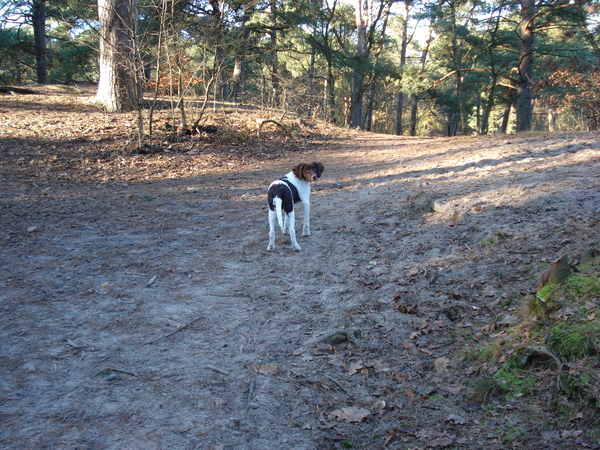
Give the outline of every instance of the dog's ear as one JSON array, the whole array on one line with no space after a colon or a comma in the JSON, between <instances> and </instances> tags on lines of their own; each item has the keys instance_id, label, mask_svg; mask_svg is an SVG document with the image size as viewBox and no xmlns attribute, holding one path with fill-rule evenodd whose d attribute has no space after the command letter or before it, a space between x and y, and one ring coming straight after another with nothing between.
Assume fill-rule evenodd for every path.
<instances>
[{"instance_id":1,"label":"dog's ear","mask_svg":"<svg viewBox=\"0 0 600 450\"><path fill-rule=\"evenodd\" d=\"M320 178L324 170L324 165L318 162L313 162L312 164L316 171L317 178Z\"/></svg>"},{"instance_id":2,"label":"dog's ear","mask_svg":"<svg viewBox=\"0 0 600 450\"><path fill-rule=\"evenodd\" d=\"M304 176L305 164L298 164L292 168L292 171L297 178L301 180L304 180Z\"/></svg>"}]
</instances>

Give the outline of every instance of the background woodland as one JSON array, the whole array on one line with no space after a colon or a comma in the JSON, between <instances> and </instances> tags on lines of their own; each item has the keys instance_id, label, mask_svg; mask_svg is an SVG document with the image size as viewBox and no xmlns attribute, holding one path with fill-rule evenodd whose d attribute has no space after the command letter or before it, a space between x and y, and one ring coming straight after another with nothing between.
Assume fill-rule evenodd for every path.
<instances>
[{"instance_id":1,"label":"background woodland","mask_svg":"<svg viewBox=\"0 0 600 450\"><path fill-rule=\"evenodd\" d=\"M213 107L227 105L259 107L281 117L288 112L362 130L401 135L480 134L529 131L596 130L600 126L598 13L600 1L464 0L425 1L323 0L209 0L1 0L0 5L0 84L11 85L38 83L98 83L97 103L108 111L138 110L140 141L152 130L152 110L166 95L177 114L180 133L201 123L203 118L188 123L185 100Z\"/></svg>"}]
</instances>

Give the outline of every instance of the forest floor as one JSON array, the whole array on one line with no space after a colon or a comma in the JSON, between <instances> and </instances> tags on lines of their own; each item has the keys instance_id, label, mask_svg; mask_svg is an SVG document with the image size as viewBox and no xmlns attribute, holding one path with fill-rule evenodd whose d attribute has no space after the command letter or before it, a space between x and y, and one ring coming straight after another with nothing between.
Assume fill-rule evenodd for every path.
<instances>
[{"instance_id":1,"label":"forest floor","mask_svg":"<svg viewBox=\"0 0 600 450\"><path fill-rule=\"evenodd\" d=\"M164 150L150 154L133 153L135 124L132 114L105 114L92 107L92 93L47 87L38 95L0 96L0 354L0 446L4 449L421 449L550 449L600 448L598 429L588 429L582 416L566 417L558 412L550 369L536 371L537 383L527 396L477 395L477 388L498 368L471 356L516 321L526 297L537 290L536 278L548 264L566 253L574 263L582 250L600 242L600 133L451 138L399 137L344 130L309 121L283 119L289 132L271 128L257 138L244 111L233 109L206 117L222 130L217 134L187 137L183 143L168 144L164 131L155 133ZM302 252L293 251L288 238L278 233L276 251L267 253L268 234L266 186L303 161L319 161L326 167L312 194L312 237L298 237Z\"/></svg>"}]
</instances>

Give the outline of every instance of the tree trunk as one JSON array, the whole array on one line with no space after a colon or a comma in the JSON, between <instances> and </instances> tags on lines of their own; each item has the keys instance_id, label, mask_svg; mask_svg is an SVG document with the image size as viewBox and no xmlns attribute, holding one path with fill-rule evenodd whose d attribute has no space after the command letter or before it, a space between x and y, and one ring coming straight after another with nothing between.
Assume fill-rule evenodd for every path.
<instances>
[{"instance_id":1,"label":"tree trunk","mask_svg":"<svg viewBox=\"0 0 600 450\"><path fill-rule=\"evenodd\" d=\"M45 35L46 15L46 0L34 0L32 7L32 18L34 34L34 38L36 61L37 82L40 84L47 84L47 70L46 47Z\"/></svg>"},{"instance_id":2,"label":"tree trunk","mask_svg":"<svg viewBox=\"0 0 600 450\"><path fill-rule=\"evenodd\" d=\"M521 45L519 71L519 78L518 95L516 109L516 132L523 132L531 130L532 116L532 98L531 85L533 76L534 36L535 0L521 0Z\"/></svg>"},{"instance_id":3,"label":"tree trunk","mask_svg":"<svg viewBox=\"0 0 600 450\"><path fill-rule=\"evenodd\" d=\"M418 102L419 98L418 95L413 95L411 103L410 132L410 136L416 136L416 128L418 116ZM426 40L426 45L422 52L421 56L420 67L420 73L423 73L425 70L425 66L427 61L428 51L430 46L432 42L433 29L430 25L428 32L428 36Z\"/></svg>"},{"instance_id":4,"label":"tree trunk","mask_svg":"<svg viewBox=\"0 0 600 450\"><path fill-rule=\"evenodd\" d=\"M466 135L467 129L467 123L465 106L465 102L461 69L462 65L460 52L461 48L458 43L456 16L456 5L455 1L450 1L451 20L452 42L452 47L454 67L457 72L455 90L458 102L459 112L459 120L461 133ZM456 125L454 124L449 125L456 136Z\"/></svg>"},{"instance_id":5,"label":"tree trunk","mask_svg":"<svg viewBox=\"0 0 600 450\"><path fill-rule=\"evenodd\" d=\"M364 69L368 55L367 42L367 21L369 16L368 7L368 0L357 0L356 13L356 24L358 35L357 41L356 62L357 66L354 71L354 84L353 82L350 110L350 123L352 127L357 128L362 126L362 111L364 88Z\"/></svg>"},{"instance_id":6,"label":"tree trunk","mask_svg":"<svg viewBox=\"0 0 600 450\"><path fill-rule=\"evenodd\" d=\"M307 92L308 102L306 114L306 118L312 118L313 112L314 84L315 62L315 54L314 50L311 50L308 78L308 87Z\"/></svg>"},{"instance_id":7,"label":"tree trunk","mask_svg":"<svg viewBox=\"0 0 600 450\"><path fill-rule=\"evenodd\" d=\"M418 95L413 95L411 99L411 105L410 128L410 136L416 136L416 128L418 116L418 102L419 98Z\"/></svg>"},{"instance_id":8,"label":"tree trunk","mask_svg":"<svg viewBox=\"0 0 600 450\"><path fill-rule=\"evenodd\" d=\"M494 72L492 76L492 80L490 89L488 93L487 101L484 102L482 117L481 116L480 134L484 135L488 134L489 130L489 120L491 112L494 106L494 98L497 85L497 77Z\"/></svg>"},{"instance_id":9,"label":"tree trunk","mask_svg":"<svg viewBox=\"0 0 600 450\"><path fill-rule=\"evenodd\" d=\"M215 100L219 100L223 101L227 99L229 95L227 80L227 75L225 69L225 44L224 33L223 12L219 1L215 0L209 0L212 8L211 14L213 22L213 28L215 39L215 45L213 69L215 76L218 81L215 87L218 96L215 96Z\"/></svg>"},{"instance_id":10,"label":"tree trunk","mask_svg":"<svg viewBox=\"0 0 600 450\"><path fill-rule=\"evenodd\" d=\"M367 109L365 116L364 125L365 131L372 132L373 116L373 112L375 105L375 82L374 79L370 86L368 98Z\"/></svg>"},{"instance_id":11,"label":"tree trunk","mask_svg":"<svg viewBox=\"0 0 600 450\"><path fill-rule=\"evenodd\" d=\"M406 62L406 57L408 38L407 27L408 29L408 23L409 9L411 2L407 0L404 3L403 23L400 59L400 71L401 77L400 81L402 81L403 73ZM403 117L402 119L403 111L404 95L400 86L400 90L397 95L396 113L395 135L403 135Z\"/></svg>"},{"instance_id":12,"label":"tree trunk","mask_svg":"<svg viewBox=\"0 0 600 450\"><path fill-rule=\"evenodd\" d=\"M250 27L247 26L252 14L251 6L248 3L244 8L241 31L235 57L234 66L232 77L233 91L232 93L234 102L239 104L242 91L242 86L245 76L246 64L246 60L248 49L250 33Z\"/></svg>"},{"instance_id":13,"label":"tree trunk","mask_svg":"<svg viewBox=\"0 0 600 450\"><path fill-rule=\"evenodd\" d=\"M107 112L132 111L141 100L137 99L134 72L134 39L137 39L137 0L98 0L98 9L100 28L100 35L99 46L100 50L99 67L99 80L96 98L97 103L103 107Z\"/></svg>"},{"instance_id":14,"label":"tree trunk","mask_svg":"<svg viewBox=\"0 0 600 450\"><path fill-rule=\"evenodd\" d=\"M271 46L271 75L272 97L271 103L273 107L278 108L280 105L280 82L278 72L277 34L276 25L276 0L272 0L271 5L271 23L273 26L270 32Z\"/></svg>"},{"instance_id":15,"label":"tree trunk","mask_svg":"<svg viewBox=\"0 0 600 450\"><path fill-rule=\"evenodd\" d=\"M548 105L548 131L551 132L555 132L557 128L556 125L556 118L555 109L552 105Z\"/></svg>"},{"instance_id":16,"label":"tree trunk","mask_svg":"<svg viewBox=\"0 0 600 450\"><path fill-rule=\"evenodd\" d=\"M506 134L508 129L509 120L511 108L512 108L513 102L511 99L507 104L502 118L501 126L499 132L503 134Z\"/></svg>"},{"instance_id":17,"label":"tree trunk","mask_svg":"<svg viewBox=\"0 0 600 450\"><path fill-rule=\"evenodd\" d=\"M328 74L324 88L324 96L325 94L324 103L325 104L324 111L324 120L332 123L333 124L337 124L338 120L336 112L335 93L335 76L333 72L333 62L330 60L328 60L328 65L327 74Z\"/></svg>"}]
</instances>

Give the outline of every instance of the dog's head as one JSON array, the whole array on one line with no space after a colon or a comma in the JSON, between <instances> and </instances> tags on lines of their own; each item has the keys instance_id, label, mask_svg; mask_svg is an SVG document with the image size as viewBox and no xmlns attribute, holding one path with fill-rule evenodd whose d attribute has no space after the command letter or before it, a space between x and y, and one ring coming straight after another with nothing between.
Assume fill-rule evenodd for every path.
<instances>
[{"instance_id":1,"label":"dog's head","mask_svg":"<svg viewBox=\"0 0 600 450\"><path fill-rule=\"evenodd\" d=\"M324 170L324 166L320 163L316 162L310 163L304 163L296 165L292 170L294 174L298 179L310 182L315 181L320 177Z\"/></svg>"}]
</instances>

